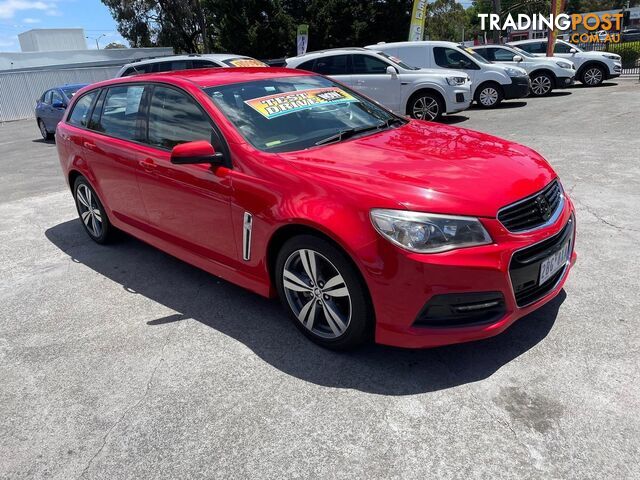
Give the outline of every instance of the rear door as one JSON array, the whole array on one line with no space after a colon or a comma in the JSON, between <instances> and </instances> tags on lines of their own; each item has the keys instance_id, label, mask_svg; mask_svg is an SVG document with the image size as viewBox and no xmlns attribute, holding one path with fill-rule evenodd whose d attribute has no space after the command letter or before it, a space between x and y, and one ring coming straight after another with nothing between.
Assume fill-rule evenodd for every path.
<instances>
[{"instance_id":1,"label":"rear door","mask_svg":"<svg viewBox=\"0 0 640 480\"><path fill-rule=\"evenodd\" d=\"M228 149L208 115L189 94L180 89L164 85L156 85L150 88L149 96L147 137L143 148L138 175L142 195L148 216L147 222L155 235L162 239L198 255L223 263L237 257L235 240L231 223L230 205L231 193L231 170L223 166L213 168L208 164L175 165L171 163L171 149L176 145L190 141L207 140L229 160Z\"/></svg>"},{"instance_id":2,"label":"rear door","mask_svg":"<svg viewBox=\"0 0 640 480\"><path fill-rule=\"evenodd\" d=\"M350 56L345 54L341 55L333 55L316 58L313 67L313 72L332 77L338 81L349 86L353 86L352 77L350 74Z\"/></svg>"},{"instance_id":3,"label":"rear door","mask_svg":"<svg viewBox=\"0 0 640 480\"><path fill-rule=\"evenodd\" d=\"M143 229L146 215L137 180L140 156L139 151L144 129L144 120L143 115L145 86L141 84L113 85L104 89L95 105L84 140L84 144L91 169L97 179L104 201L117 219L135 227Z\"/></svg>"}]
</instances>

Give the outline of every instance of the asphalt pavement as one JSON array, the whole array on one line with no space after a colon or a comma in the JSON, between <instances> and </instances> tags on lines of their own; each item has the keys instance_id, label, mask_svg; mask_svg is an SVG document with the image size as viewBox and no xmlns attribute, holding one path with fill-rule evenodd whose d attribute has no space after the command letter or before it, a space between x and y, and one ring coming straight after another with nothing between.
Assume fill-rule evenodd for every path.
<instances>
[{"instance_id":1,"label":"asphalt pavement","mask_svg":"<svg viewBox=\"0 0 640 480\"><path fill-rule=\"evenodd\" d=\"M473 109L444 119L447 123L487 132L530 146L549 159L577 206L578 261L562 294L550 304L518 322L500 336L485 341L430 350L411 351L372 345L348 354L329 352L310 343L291 325L278 304L222 281L127 236L112 246L97 246L84 234L59 167L55 145L41 140L34 120L0 124L0 479L350 478L383 479L441 478L492 479L505 478L640 479L640 85L636 78L624 78L590 90L576 86L547 98L510 101L495 111Z\"/></svg>"}]
</instances>

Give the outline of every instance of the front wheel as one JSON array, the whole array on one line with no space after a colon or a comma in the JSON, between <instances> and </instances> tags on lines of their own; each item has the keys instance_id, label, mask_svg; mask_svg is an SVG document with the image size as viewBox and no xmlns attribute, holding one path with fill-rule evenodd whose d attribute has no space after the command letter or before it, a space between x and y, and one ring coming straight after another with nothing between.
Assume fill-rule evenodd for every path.
<instances>
[{"instance_id":1,"label":"front wheel","mask_svg":"<svg viewBox=\"0 0 640 480\"><path fill-rule=\"evenodd\" d=\"M408 107L408 112L411 117L415 119L431 121L437 120L442 116L444 108L442 101L438 95L428 92L419 92L410 99Z\"/></svg>"},{"instance_id":2,"label":"front wheel","mask_svg":"<svg viewBox=\"0 0 640 480\"><path fill-rule=\"evenodd\" d=\"M589 87L598 86L603 82L605 74L603 68L596 66L591 66L586 68L581 77L582 83Z\"/></svg>"},{"instance_id":3,"label":"front wheel","mask_svg":"<svg viewBox=\"0 0 640 480\"><path fill-rule=\"evenodd\" d=\"M489 83L490 84L481 85L476 91L475 95L475 99L479 106L483 108L494 108L498 106L501 102L503 98L503 93L501 88L497 84Z\"/></svg>"},{"instance_id":4,"label":"front wheel","mask_svg":"<svg viewBox=\"0 0 640 480\"><path fill-rule=\"evenodd\" d=\"M48 131L42 119L38 119L38 125L42 138L46 141L50 140L53 138L53 134L49 132Z\"/></svg>"},{"instance_id":5,"label":"front wheel","mask_svg":"<svg viewBox=\"0 0 640 480\"><path fill-rule=\"evenodd\" d=\"M321 346L338 350L346 350L362 344L368 338L373 315L365 285L349 258L338 248L324 239L310 235L301 235L288 240L280 250L276 263L275 279L278 292L282 302L297 327L310 339Z\"/></svg>"},{"instance_id":6,"label":"front wheel","mask_svg":"<svg viewBox=\"0 0 640 480\"><path fill-rule=\"evenodd\" d=\"M534 96L543 96L548 95L551 91L553 87L554 81L550 74L544 73L539 73L532 76L531 81L531 94Z\"/></svg>"}]
</instances>

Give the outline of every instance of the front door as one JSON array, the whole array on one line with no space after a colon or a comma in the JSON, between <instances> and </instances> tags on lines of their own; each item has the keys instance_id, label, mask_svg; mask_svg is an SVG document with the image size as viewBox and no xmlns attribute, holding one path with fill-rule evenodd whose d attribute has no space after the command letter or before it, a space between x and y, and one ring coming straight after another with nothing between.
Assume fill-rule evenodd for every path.
<instances>
[{"instance_id":1,"label":"front door","mask_svg":"<svg viewBox=\"0 0 640 480\"><path fill-rule=\"evenodd\" d=\"M210 141L217 151L222 151L222 141L213 127L210 119L191 96L179 89L166 86L155 85L150 87L148 122L148 137L145 145L139 149L138 179L151 233L162 239L198 255L217 261L226 262L237 257L230 212L231 186L230 169L222 166L214 168L208 164L175 165L170 162L171 149L177 144L199 140Z\"/></svg>"},{"instance_id":2,"label":"front door","mask_svg":"<svg viewBox=\"0 0 640 480\"><path fill-rule=\"evenodd\" d=\"M400 102L401 96L401 81L398 72L394 75L387 72L387 68L392 65L372 55L360 54L354 54L352 57L352 82L353 88L383 105L395 112L401 114L405 113L401 108Z\"/></svg>"}]
</instances>

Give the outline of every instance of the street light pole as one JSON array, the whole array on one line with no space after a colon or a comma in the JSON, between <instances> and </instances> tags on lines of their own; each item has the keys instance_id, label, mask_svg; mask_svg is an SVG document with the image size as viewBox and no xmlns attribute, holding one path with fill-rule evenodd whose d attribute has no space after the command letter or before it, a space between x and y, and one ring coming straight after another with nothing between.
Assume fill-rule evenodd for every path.
<instances>
[{"instance_id":1,"label":"street light pole","mask_svg":"<svg viewBox=\"0 0 640 480\"><path fill-rule=\"evenodd\" d=\"M95 40L96 44L96 48L99 50L100 49L99 45L99 41L101 38L106 36L106 34L101 34L100 36L93 38L95 37L91 37L87 36L84 38L91 39Z\"/></svg>"}]
</instances>

